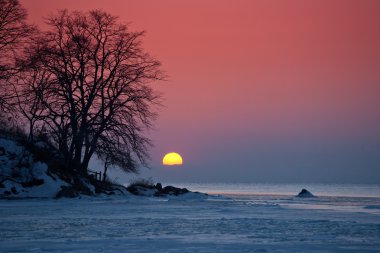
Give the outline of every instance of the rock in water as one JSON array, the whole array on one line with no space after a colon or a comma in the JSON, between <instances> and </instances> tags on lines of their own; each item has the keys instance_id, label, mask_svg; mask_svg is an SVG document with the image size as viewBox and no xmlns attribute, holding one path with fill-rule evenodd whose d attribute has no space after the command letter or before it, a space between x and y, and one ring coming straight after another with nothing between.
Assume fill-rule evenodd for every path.
<instances>
[{"instance_id":1,"label":"rock in water","mask_svg":"<svg viewBox=\"0 0 380 253\"><path fill-rule=\"evenodd\" d=\"M312 193L305 189L300 190L302 191L296 196L298 197L307 198L311 198L315 197Z\"/></svg>"},{"instance_id":2,"label":"rock in water","mask_svg":"<svg viewBox=\"0 0 380 253\"><path fill-rule=\"evenodd\" d=\"M163 188L162 189L157 195L157 196L164 195L174 195L176 196L191 192L188 189L184 188L179 188L172 186L167 186Z\"/></svg>"},{"instance_id":3,"label":"rock in water","mask_svg":"<svg viewBox=\"0 0 380 253\"><path fill-rule=\"evenodd\" d=\"M161 183L157 183L156 186L155 186L158 191L162 191L162 184Z\"/></svg>"}]
</instances>

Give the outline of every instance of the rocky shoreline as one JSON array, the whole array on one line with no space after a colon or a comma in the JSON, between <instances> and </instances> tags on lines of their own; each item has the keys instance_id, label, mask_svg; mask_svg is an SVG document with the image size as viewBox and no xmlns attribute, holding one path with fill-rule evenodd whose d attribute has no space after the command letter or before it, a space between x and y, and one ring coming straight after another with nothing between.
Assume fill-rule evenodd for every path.
<instances>
[{"instance_id":1,"label":"rocky shoreline","mask_svg":"<svg viewBox=\"0 0 380 253\"><path fill-rule=\"evenodd\" d=\"M44 144L39 143L38 147L33 147L32 151L20 142L10 138L0 138L0 199L50 198L75 198L83 196L125 196L131 195L142 196L156 197L179 196L189 194L208 195L200 193L194 193L184 188L179 188L172 186L167 186L163 187L160 183L154 184L148 180L140 180L140 182L136 182L127 187L95 178L88 175L84 175L73 173L64 173L57 169L57 163L50 162L46 157L51 158L49 147ZM44 159L39 158L43 153ZM57 161L57 159L51 159L50 160Z\"/></svg>"}]
</instances>

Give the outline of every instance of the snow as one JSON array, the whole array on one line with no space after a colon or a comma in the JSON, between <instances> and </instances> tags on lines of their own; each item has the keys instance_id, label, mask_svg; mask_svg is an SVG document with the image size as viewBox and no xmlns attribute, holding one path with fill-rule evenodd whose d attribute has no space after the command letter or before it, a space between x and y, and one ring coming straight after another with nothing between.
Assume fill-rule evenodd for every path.
<instances>
[{"instance_id":1,"label":"snow","mask_svg":"<svg viewBox=\"0 0 380 253\"><path fill-rule=\"evenodd\" d=\"M6 192L12 192L12 188L17 193L10 196L12 198L31 198L35 197L42 198L53 198L61 190L61 186L67 186L68 184L51 174L47 173L48 166L44 163L34 161L32 155L21 146L16 143L15 141L2 138L0 138L0 178L4 188L0 188L0 197L7 196ZM20 183L32 181L34 179L43 180L43 184L30 187L23 187Z\"/></svg>"},{"instance_id":2,"label":"snow","mask_svg":"<svg viewBox=\"0 0 380 253\"><path fill-rule=\"evenodd\" d=\"M91 197L79 199L49 199L0 200L0 252L215 252L380 252L380 210L375 208L368 209L367 206L379 206L380 198L321 197L311 200L292 197L260 195L244 196L210 196L206 198L189 198L185 195L174 198L157 198L137 196L120 197Z\"/></svg>"},{"instance_id":3,"label":"snow","mask_svg":"<svg viewBox=\"0 0 380 253\"><path fill-rule=\"evenodd\" d=\"M357 185L348 191L346 187L342 196L322 195L316 187L317 198L297 198L294 193L286 195L281 185L276 186L280 194L268 194L268 184L256 190L264 194L249 194L245 187L243 193L231 189L239 189L239 185L230 185L230 191L224 186L216 191L225 190L221 195L207 195L194 192L189 192L178 196L170 195L155 198L156 189L140 189L141 196L136 196L126 192L126 188L120 187L119 191L125 194L115 195L82 196L74 199L52 199L65 183L47 172L47 164L33 161L33 157L13 140L0 139L0 164L1 180L0 197L5 195L5 191L16 191L17 200L0 199L0 252L135 252L139 253L164 252L289 252L380 252L380 186L371 187L359 194ZM45 182L40 186L22 187L20 182L27 182L33 179L41 179ZM340 186L332 186L331 191L336 193ZM214 186L207 186L208 188L215 191ZM329 188L325 185L321 189Z\"/></svg>"}]
</instances>

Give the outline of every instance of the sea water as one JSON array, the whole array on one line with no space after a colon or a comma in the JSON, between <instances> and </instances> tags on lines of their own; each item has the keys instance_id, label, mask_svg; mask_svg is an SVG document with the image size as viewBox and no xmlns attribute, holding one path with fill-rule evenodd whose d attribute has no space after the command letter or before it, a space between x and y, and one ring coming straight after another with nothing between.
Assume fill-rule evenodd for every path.
<instances>
[{"instance_id":1,"label":"sea water","mask_svg":"<svg viewBox=\"0 0 380 253\"><path fill-rule=\"evenodd\" d=\"M188 183L168 183L180 187L184 187L193 191L197 191L211 194L234 195L274 195L295 196L304 188L308 190L317 196L344 197L371 197L380 198L380 184L329 184L307 183L288 184L262 183Z\"/></svg>"}]
</instances>

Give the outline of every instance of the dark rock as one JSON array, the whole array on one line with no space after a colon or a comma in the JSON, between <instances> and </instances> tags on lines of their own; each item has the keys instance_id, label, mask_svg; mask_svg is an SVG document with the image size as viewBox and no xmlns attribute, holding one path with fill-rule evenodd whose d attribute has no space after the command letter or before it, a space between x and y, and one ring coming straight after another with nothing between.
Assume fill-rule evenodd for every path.
<instances>
[{"instance_id":1,"label":"dark rock","mask_svg":"<svg viewBox=\"0 0 380 253\"><path fill-rule=\"evenodd\" d=\"M4 184L0 182L0 188L5 188L5 185Z\"/></svg>"},{"instance_id":2,"label":"dark rock","mask_svg":"<svg viewBox=\"0 0 380 253\"><path fill-rule=\"evenodd\" d=\"M74 182L72 185L68 186L61 186L61 188L62 190L57 193L56 198L66 197L67 198L72 198L77 197L81 195L84 195L91 196L95 194L88 188L87 184L89 185L84 179L77 177L73 178Z\"/></svg>"},{"instance_id":3,"label":"dark rock","mask_svg":"<svg viewBox=\"0 0 380 253\"><path fill-rule=\"evenodd\" d=\"M172 186L168 186L164 187L160 193L166 194L169 195L173 195L177 196L182 194L190 192L189 191L189 190L185 188L179 188Z\"/></svg>"},{"instance_id":4,"label":"dark rock","mask_svg":"<svg viewBox=\"0 0 380 253\"><path fill-rule=\"evenodd\" d=\"M4 147L0 147L0 156L3 156L5 154L5 150Z\"/></svg>"},{"instance_id":5,"label":"dark rock","mask_svg":"<svg viewBox=\"0 0 380 253\"><path fill-rule=\"evenodd\" d=\"M305 189L300 190L302 191L297 195L297 197L306 198L311 198L315 197L312 193Z\"/></svg>"},{"instance_id":6,"label":"dark rock","mask_svg":"<svg viewBox=\"0 0 380 253\"><path fill-rule=\"evenodd\" d=\"M13 187L12 186L11 191L13 194L18 194L18 193L15 187Z\"/></svg>"},{"instance_id":7,"label":"dark rock","mask_svg":"<svg viewBox=\"0 0 380 253\"><path fill-rule=\"evenodd\" d=\"M153 187L146 185L145 186L139 185L132 185L127 188L128 191L133 194L136 195L146 196L146 192L153 189L154 191L153 195L157 197L167 196L168 195L172 195L176 196L184 194L190 192L188 189L184 188L179 188L172 186L170 186L162 187L161 183L158 183Z\"/></svg>"},{"instance_id":8,"label":"dark rock","mask_svg":"<svg viewBox=\"0 0 380 253\"><path fill-rule=\"evenodd\" d=\"M100 189L98 186L97 188L96 186L95 191L96 194L105 193L103 189Z\"/></svg>"},{"instance_id":9,"label":"dark rock","mask_svg":"<svg viewBox=\"0 0 380 253\"><path fill-rule=\"evenodd\" d=\"M19 171L13 170L11 174L11 177L14 178L20 178L21 177L21 173L20 175Z\"/></svg>"},{"instance_id":10,"label":"dark rock","mask_svg":"<svg viewBox=\"0 0 380 253\"><path fill-rule=\"evenodd\" d=\"M11 192L7 190L5 192L4 190L4 195L11 195Z\"/></svg>"},{"instance_id":11,"label":"dark rock","mask_svg":"<svg viewBox=\"0 0 380 253\"><path fill-rule=\"evenodd\" d=\"M62 190L57 193L56 198L74 198L79 196L78 190L73 187L63 186L61 186Z\"/></svg>"},{"instance_id":12,"label":"dark rock","mask_svg":"<svg viewBox=\"0 0 380 253\"><path fill-rule=\"evenodd\" d=\"M57 178L49 171L48 170L46 174L51 177L54 181L57 181Z\"/></svg>"},{"instance_id":13,"label":"dark rock","mask_svg":"<svg viewBox=\"0 0 380 253\"><path fill-rule=\"evenodd\" d=\"M127 189L131 194L135 195L139 195L139 191L138 187L134 186L129 186L128 188L127 186Z\"/></svg>"},{"instance_id":14,"label":"dark rock","mask_svg":"<svg viewBox=\"0 0 380 253\"><path fill-rule=\"evenodd\" d=\"M30 187L42 185L44 182L44 180L43 179L39 179L33 178L31 181L23 182L20 184L24 187Z\"/></svg>"}]
</instances>

